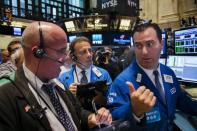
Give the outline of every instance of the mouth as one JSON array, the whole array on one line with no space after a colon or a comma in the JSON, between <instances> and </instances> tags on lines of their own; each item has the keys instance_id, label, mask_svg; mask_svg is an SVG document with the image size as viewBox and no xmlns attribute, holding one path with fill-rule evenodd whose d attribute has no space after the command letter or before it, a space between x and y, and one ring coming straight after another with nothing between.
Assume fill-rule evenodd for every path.
<instances>
[{"instance_id":1,"label":"mouth","mask_svg":"<svg viewBox=\"0 0 197 131\"><path fill-rule=\"evenodd\" d=\"M143 61L146 63L152 62L152 58L143 58Z\"/></svg>"}]
</instances>

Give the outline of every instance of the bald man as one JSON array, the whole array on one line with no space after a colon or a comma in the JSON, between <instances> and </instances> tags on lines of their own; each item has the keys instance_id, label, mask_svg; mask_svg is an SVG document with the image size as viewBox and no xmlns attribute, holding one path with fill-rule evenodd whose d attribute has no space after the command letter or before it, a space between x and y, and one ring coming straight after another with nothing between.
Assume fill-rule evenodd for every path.
<instances>
[{"instance_id":1,"label":"bald man","mask_svg":"<svg viewBox=\"0 0 197 131\"><path fill-rule=\"evenodd\" d=\"M22 67L17 69L14 80L0 87L0 130L7 131L66 131L79 131L85 128L91 128L99 124L111 124L112 118L108 110L104 108L99 109L97 115L93 113L87 111L83 109L73 95L65 88L55 79L60 73L60 66L66 62L65 58L67 55L67 41L65 32L61 28L54 24L45 22L34 22L27 27L23 33L22 38L23 47L24 53L24 57L25 61Z\"/></svg>"}]
</instances>

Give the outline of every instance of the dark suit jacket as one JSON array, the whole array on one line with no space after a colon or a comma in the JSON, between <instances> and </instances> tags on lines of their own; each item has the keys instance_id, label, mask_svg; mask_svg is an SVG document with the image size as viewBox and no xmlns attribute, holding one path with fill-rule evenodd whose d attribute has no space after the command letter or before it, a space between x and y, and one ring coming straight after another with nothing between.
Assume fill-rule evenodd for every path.
<instances>
[{"instance_id":1,"label":"dark suit jacket","mask_svg":"<svg viewBox=\"0 0 197 131\"><path fill-rule=\"evenodd\" d=\"M24 72L22 68L21 68L16 72L16 76L14 81L4 85L0 87L0 130L3 131L51 131L51 128L46 116L44 112L42 113L41 114L39 109L40 107L36 99L30 90L28 86L28 82L24 74ZM91 113L82 109L79 103L73 95L66 89L66 91L62 90L61 88L57 88L58 92L66 104L78 129L78 130L82 130L81 126L87 128L87 117Z\"/></svg>"}]
</instances>

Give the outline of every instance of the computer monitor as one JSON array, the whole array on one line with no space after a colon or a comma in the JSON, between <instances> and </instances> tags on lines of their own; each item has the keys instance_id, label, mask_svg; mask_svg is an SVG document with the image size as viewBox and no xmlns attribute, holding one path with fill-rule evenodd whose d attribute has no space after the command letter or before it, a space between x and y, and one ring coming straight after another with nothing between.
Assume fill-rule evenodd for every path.
<instances>
[{"instance_id":1,"label":"computer monitor","mask_svg":"<svg viewBox=\"0 0 197 131\"><path fill-rule=\"evenodd\" d=\"M21 36L22 34L22 29L19 27L13 27L13 35L16 36Z\"/></svg>"},{"instance_id":2,"label":"computer monitor","mask_svg":"<svg viewBox=\"0 0 197 131\"><path fill-rule=\"evenodd\" d=\"M159 64L160 62L161 64L166 65L166 58L160 58L159 60Z\"/></svg>"},{"instance_id":3,"label":"computer monitor","mask_svg":"<svg viewBox=\"0 0 197 131\"><path fill-rule=\"evenodd\" d=\"M184 61L184 57L180 56L168 56L166 65L170 67L174 72L175 74L178 78L182 78L183 77L183 73Z\"/></svg>"},{"instance_id":4,"label":"computer monitor","mask_svg":"<svg viewBox=\"0 0 197 131\"><path fill-rule=\"evenodd\" d=\"M78 36L75 35L70 35L72 36L68 36L69 41L70 43Z\"/></svg>"},{"instance_id":5,"label":"computer monitor","mask_svg":"<svg viewBox=\"0 0 197 131\"><path fill-rule=\"evenodd\" d=\"M181 81L185 81L193 83L197 83L197 56L169 56L167 60L167 66L169 66L174 72L178 79L179 77Z\"/></svg>"},{"instance_id":6,"label":"computer monitor","mask_svg":"<svg viewBox=\"0 0 197 131\"><path fill-rule=\"evenodd\" d=\"M95 45L102 45L103 41L103 35L101 34L92 34L92 44Z\"/></svg>"},{"instance_id":7,"label":"computer monitor","mask_svg":"<svg viewBox=\"0 0 197 131\"><path fill-rule=\"evenodd\" d=\"M112 44L115 45L132 45L133 41L131 37L131 33L113 33L112 36Z\"/></svg>"},{"instance_id":8,"label":"computer monitor","mask_svg":"<svg viewBox=\"0 0 197 131\"><path fill-rule=\"evenodd\" d=\"M166 58L167 56L167 34L168 33L164 32L162 34L163 45L163 49L161 51L161 56L159 57L163 58Z\"/></svg>"},{"instance_id":9,"label":"computer monitor","mask_svg":"<svg viewBox=\"0 0 197 131\"><path fill-rule=\"evenodd\" d=\"M197 56L185 56L184 63L183 78L182 76L183 81L187 81L195 83L197 83L197 74L196 76L197 72Z\"/></svg>"},{"instance_id":10,"label":"computer monitor","mask_svg":"<svg viewBox=\"0 0 197 131\"><path fill-rule=\"evenodd\" d=\"M184 28L179 30L175 30L174 33L174 37L175 51L175 55L197 55L197 27L192 27L188 28Z\"/></svg>"}]
</instances>

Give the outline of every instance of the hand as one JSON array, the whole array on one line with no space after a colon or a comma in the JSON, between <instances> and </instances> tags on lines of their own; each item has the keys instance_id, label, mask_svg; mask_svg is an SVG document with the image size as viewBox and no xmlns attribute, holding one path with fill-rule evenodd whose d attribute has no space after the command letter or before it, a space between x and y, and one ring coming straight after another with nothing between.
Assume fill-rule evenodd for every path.
<instances>
[{"instance_id":1,"label":"hand","mask_svg":"<svg viewBox=\"0 0 197 131\"><path fill-rule=\"evenodd\" d=\"M99 109L97 114L93 113L88 116L88 122L89 128L91 128L97 125L103 124L108 125L110 125L112 122L112 117L110 111L105 108L101 108Z\"/></svg>"},{"instance_id":2,"label":"hand","mask_svg":"<svg viewBox=\"0 0 197 131\"><path fill-rule=\"evenodd\" d=\"M77 87L78 83L72 83L69 87L69 89L72 93L73 94L76 96Z\"/></svg>"},{"instance_id":3,"label":"hand","mask_svg":"<svg viewBox=\"0 0 197 131\"><path fill-rule=\"evenodd\" d=\"M156 101L156 97L154 96L153 92L152 92L144 86L140 86L136 91L132 83L131 82L127 82L128 87L129 85L130 91L130 97L132 105L132 110L134 114L138 117L141 117L144 113L148 111L154 106Z\"/></svg>"}]
</instances>

